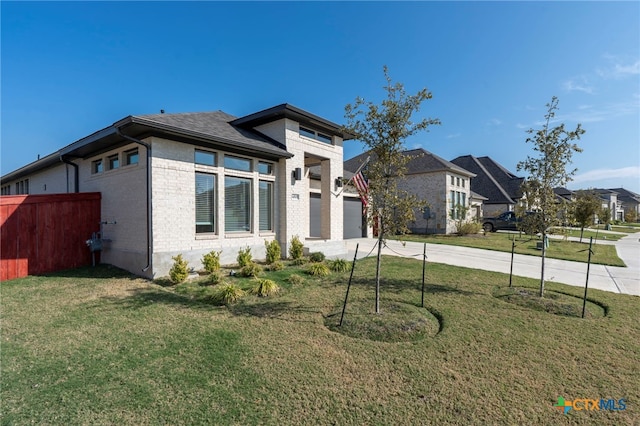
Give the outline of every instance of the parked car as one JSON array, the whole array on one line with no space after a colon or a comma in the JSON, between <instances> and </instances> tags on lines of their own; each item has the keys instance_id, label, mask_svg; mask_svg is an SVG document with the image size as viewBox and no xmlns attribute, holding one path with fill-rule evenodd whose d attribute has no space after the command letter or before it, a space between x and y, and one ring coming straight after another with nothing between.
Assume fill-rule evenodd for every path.
<instances>
[{"instance_id":1,"label":"parked car","mask_svg":"<svg viewBox=\"0 0 640 426\"><path fill-rule=\"evenodd\" d=\"M498 230L518 230L518 223L522 222L522 218L517 217L515 212L511 211L508 211L503 213L496 217L488 218L483 218L483 229L487 232L494 232ZM531 215L535 214L535 212L526 212L526 215Z\"/></svg>"}]
</instances>

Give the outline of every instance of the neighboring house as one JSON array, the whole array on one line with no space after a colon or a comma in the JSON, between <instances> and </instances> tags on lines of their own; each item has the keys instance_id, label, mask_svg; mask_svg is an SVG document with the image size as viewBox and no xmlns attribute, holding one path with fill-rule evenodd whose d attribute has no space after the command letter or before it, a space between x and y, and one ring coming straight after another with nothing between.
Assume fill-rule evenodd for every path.
<instances>
[{"instance_id":1,"label":"neighboring house","mask_svg":"<svg viewBox=\"0 0 640 426\"><path fill-rule=\"evenodd\" d=\"M471 209L471 200L476 204L482 200L477 196L472 199L470 181L475 174L423 149L403 151L403 155L410 156L405 175L398 184L398 188L408 191L429 204L423 211L415 211L415 221L407 225L412 232L418 234L432 233L447 234L456 232L456 220L460 219L460 212L457 207L461 206L468 209L466 219L470 219L478 213L476 208ZM344 162L345 171L355 172L371 154L371 162L377 161L370 152L365 152ZM363 173L366 177L366 166Z\"/></svg>"},{"instance_id":2,"label":"neighboring house","mask_svg":"<svg viewBox=\"0 0 640 426\"><path fill-rule=\"evenodd\" d=\"M291 237L299 236L308 251L321 251L330 256L346 255L346 247L343 240L343 197L334 195L343 173L343 140L350 138L339 125L288 104L283 104L240 118L219 111L215 112L129 116L73 143L46 157L1 177L2 194L42 194L73 192L100 192L102 196L101 215L105 242L100 260L143 276L154 277L167 275L174 255L182 254L192 268L201 269L201 256L213 250L222 250L222 263L235 263L239 248L251 247L255 258L264 258L264 241L277 239L286 255ZM312 192L322 195L316 206L322 210L317 229L310 228ZM310 189L309 168L317 164L321 170L318 189Z\"/></svg>"},{"instance_id":3,"label":"neighboring house","mask_svg":"<svg viewBox=\"0 0 640 426\"><path fill-rule=\"evenodd\" d=\"M592 189L602 200L602 208L610 208L611 215L610 219L624 221L624 211L618 199L618 194L615 190L603 189L595 188L597 189Z\"/></svg>"},{"instance_id":4,"label":"neighboring house","mask_svg":"<svg viewBox=\"0 0 640 426\"><path fill-rule=\"evenodd\" d=\"M617 199L621 206L624 211L624 215L625 221L629 216L633 221L638 222L640 219L640 194L638 194L623 188L614 188L609 190L617 193Z\"/></svg>"},{"instance_id":5,"label":"neighboring house","mask_svg":"<svg viewBox=\"0 0 640 426\"><path fill-rule=\"evenodd\" d=\"M471 155L467 155L457 157L450 162L476 175L471 181L471 190L476 193L486 198L483 203L484 217L490 217L496 216L503 212L513 210L522 196L520 188L525 179L513 174L487 156L481 157L475 157Z\"/></svg>"}]
</instances>

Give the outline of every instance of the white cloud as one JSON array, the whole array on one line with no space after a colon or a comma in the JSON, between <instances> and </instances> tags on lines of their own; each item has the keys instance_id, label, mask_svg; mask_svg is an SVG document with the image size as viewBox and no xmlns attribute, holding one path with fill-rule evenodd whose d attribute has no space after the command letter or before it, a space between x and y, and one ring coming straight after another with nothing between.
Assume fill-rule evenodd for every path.
<instances>
[{"instance_id":1,"label":"white cloud","mask_svg":"<svg viewBox=\"0 0 640 426\"><path fill-rule=\"evenodd\" d=\"M574 176L572 182L575 183L590 182L608 179L612 179L635 178L640 180L640 166L632 166L628 167L624 167L615 169L597 169L578 174Z\"/></svg>"},{"instance_id":2,"label":"white cloud","mask_svg":"<svg viewBox=\"0 0 640 426\"><path fill-rule=\"evenodd\" d=\"M586 76L580 76L572 79L566 80L568 81L563 82L562 86L564 90L568 92L575 91L581 91L588 94L593 94L595 89L590 85L588 80Z\"/></svg>"},{"instance_id":3,"label":"white cloud","mask_svg":"<svg viewBox=\"0 0 640 426\"><path fill-rule=\"evenodd\" d=\"M450 134L445 137L448 139L452 139L457 138L461 136L461 133L457 133L453 134Z\"/></svg>"},{"instance_id":4,"label":"white cloud","mask_svg":"<svg viewBox=\"0 0 640 426\"><path fill-rule=\"evenodd\" d=\"M502 122L502 121L496 118L492 118L486 123L489 125L493 125L497 126L503 123Z\"/></svg>"},{"instance_id":5,"label":"white cloud","mask_svg":"<svg viewBox=\"0 0 640 426\"><path fill-rule=\"evenodd\" d=\"M605 55L604 57L611 63L605 68L596 69L597 74L601 77L607 79L620 79L640 75L640 60L635 59L635 62L623 59L617 56L611 55Z\"/></svg>"}]
</instances>

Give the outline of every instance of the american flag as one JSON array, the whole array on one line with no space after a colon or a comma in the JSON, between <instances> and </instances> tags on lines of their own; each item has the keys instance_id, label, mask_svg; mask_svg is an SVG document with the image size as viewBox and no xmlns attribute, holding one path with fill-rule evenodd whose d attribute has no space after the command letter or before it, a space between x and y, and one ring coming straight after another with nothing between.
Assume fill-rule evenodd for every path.
<instances>
[{"instance_id":1,"label":"american flag","mask_svg":"<svg viewBox=\"0 0 640 426\"><path fill-rule=\"evenodd\" d=\"M368 204L368 189L369 187L367 181L364 177L360 171L354 175L353 180L356 188L361 198L363 206L364 211L366 211Z\"/></svg>"}]
</instances>

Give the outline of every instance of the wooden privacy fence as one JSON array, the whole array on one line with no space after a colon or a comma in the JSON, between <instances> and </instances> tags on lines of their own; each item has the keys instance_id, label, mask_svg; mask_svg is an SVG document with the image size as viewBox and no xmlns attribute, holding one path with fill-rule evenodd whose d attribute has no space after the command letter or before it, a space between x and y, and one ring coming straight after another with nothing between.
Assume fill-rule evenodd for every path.
<instances>
[{"instance_id":1,"label":"wooden privacy fence","mask_svg":"<svg viewBox=\"0 0 640 426\"><path fill-rule=\"evenodd\" d=\"M0 281L88 265L92 263L91 253L85 242L90 239L93 232L98 232L100 228L101 193L74 193L70 194L7 196L0 197Z\"/></svg>"}]
</instances>

